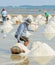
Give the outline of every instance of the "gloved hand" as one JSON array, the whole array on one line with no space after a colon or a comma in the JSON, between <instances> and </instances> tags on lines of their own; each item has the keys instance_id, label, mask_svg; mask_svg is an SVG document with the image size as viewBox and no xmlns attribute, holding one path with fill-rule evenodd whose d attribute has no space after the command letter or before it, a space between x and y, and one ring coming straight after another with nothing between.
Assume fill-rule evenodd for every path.
<instances>
[{"instance_id":1,"label":"gloved hand","mask_svg":"<svg viewBox=\"0 0 55 65\"><path fill-rule=\"evenodd\" d=\"M18 35L15 34L15 38L18 38Z\"/></svg>"}]
</instances>

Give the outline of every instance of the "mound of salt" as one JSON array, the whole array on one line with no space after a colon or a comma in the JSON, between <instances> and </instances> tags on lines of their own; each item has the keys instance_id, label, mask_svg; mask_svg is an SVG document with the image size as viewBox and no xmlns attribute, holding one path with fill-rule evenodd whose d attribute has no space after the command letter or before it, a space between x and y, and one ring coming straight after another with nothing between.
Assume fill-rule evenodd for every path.
<instances>
[{"instance_id":1,"label":"mound of salt","mask_svg":"<svg viewBox=\"0 0 55 65\"><path fill-rule=\"evenodd\" d=\"M41 13L40 15L37 16L36 19L41 19L42 17Z\"/></svg>"},{"instance_id":2,"label":"mound of salt","mask_svg":"<svg viewBox=\"0 0 55 65\"><path fill-rule=\"evenodd\" d=\"M13 29L12 22L9 20L5 22L3 26L2 24L1 30L2 29L4 33L8 33Z\"/></svg>"},{"instance_id":3,"label":"mound of salt","mask_svg":"<svg viewBox=\"0 0 55 65\"><path fill-rule=\"evenodd\" d=\"M17 18L19 22L23 22L23 16L22 15L18 15Z\"/></svg>"},{"instance_id":4,"label":"mound of salt","mask_svg":"<svg viewBox=\"0 0 55 65\"><path fill-rule=\"evenodd\" d=\"M39 23L39 25L43 25L47 23L46 22L45 20L40 20Z\"/></svg>"},{"instance_id":5,"label":"mound of salt","mask_svg":"<svg viewBox=\"0 0 55 65\"><path fill-rule=\"evenodd\" d=\"M55 29L55 21L51 21L50 25Z\"/></svg>"},{"instance_id":6,"label":"mound of salt","mask_svg":"<svg viewBox=\"0 0 55 65\"><path fill-rule=\"evenodd\" d=\"M45 43L40 42L38 41L39 42L34 42L32 46L32 50L34 48L36 49L34 50L30 53L30 57L32 55L33 56L33 60L37 61L40 65L46 65L52 58L53 60L54 55L55 57L55 52L50 46Z\"/></svg>"},{"instance_id":7,"label":"mound of salt","mask_svg":"<svg viewBox=\"0 0 55 65\"><path fill-rule=\"evenodd\" d=\"M37 21L39 25L43 25L46 24L46 18L44 16L40 15L38 15L36 19L36 23Z\"/></svg>"},{"instance_id":8,"label":"mound of salt","mask_svg":"<svg viewBox=\"0 0 55 65\"><path fill-rule=\"evenodd\" d=\"M38 28L38 23L34 22L31 22L31 24L29 26L30 29L34 31L36 31Z\"/></svg>"},{"instance_id":9,"label":"mound of salt","mask_svg":"<svg viewBox=\"0 0 55 65\"><path fill-rule=\"evenodd\" d=\"M49 21L52 17L49 13L49 19L48 17Z\"/></svg>"},{"instance_id":10,"label":"mound of salt","mask_svg":"<svg viewBox=\"0 0 55 65\"><path fill-rule=\"evenodd\" d=\"M54 21L50 21L50 22L46 27L44 31L44 34L46 38L50 40L55 37L55 27L54 23L55 25Z\"/></svg>"},{"instance_id":11,"label":"mound of salt","mask_svg":"<svg viewBox=\"0 0 55 65\"><path fill-rule=\"evenodd\" d=\"M12 20L13 24L16 24L16 21L18 21L17 17L13 17Z\"/></svg>"},{"instance_id":12,"label":"mound of salt","mask_svg":"<svg viewBox=\"0 0 55 65\"><path fill-rule=\"evenodd\" d=\"M39 42L34 42L32 46L32 50L34 48L36 49L32 52L31 53L34 57L39 56L51 56L55 55L55 52L50 46L45 43Z\"/></svg>"}]
</instances>

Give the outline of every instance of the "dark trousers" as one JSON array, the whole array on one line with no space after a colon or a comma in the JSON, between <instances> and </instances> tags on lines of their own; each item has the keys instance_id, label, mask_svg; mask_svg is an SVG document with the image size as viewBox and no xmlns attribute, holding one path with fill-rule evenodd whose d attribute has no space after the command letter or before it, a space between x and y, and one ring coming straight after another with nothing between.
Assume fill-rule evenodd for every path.
<instances>
[{"instance_id":1,"label":"dark trousers","mask_svg":"<svg viewBox=\"0 0 55 65\"><path fill-rule=\"evenodd\" d=\"M46 17L46 25L48 22L48 17Z\"/></svg>"},{"instance_id":2,"label":"dark trousers","mask_svg":"<svg viewBox=\"0 0 55 65\"><path fill-rule=\"evenodd\" d=\"M48 17L46 17L46 21L48 21Z\"/></svg>"},{"instance_id":3,"label":"dark trousers","mask_svg":"<svg viewBox=\"0 0 55 65\"><path fill-rule=\"evenodd\" d=\"M3 16L2 16L2 20L3 22L6 21L6 15L5 17Z\"/></svg>"}]
</instances>

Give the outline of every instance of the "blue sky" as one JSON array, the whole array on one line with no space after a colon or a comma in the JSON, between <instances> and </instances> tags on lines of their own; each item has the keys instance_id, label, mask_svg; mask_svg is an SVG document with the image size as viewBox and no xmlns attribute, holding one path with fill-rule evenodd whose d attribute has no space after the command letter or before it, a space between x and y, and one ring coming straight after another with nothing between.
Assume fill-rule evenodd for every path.
<instances>
[{"instance_id":1,"label":"blue sky","mask_svg":"<svg viewBox=\"0 0 55 65\"><path fill-rule=\"evenodd\" d=\"M31 5L35 6L46 5L55 5L55 0L0 0L0 6L7 6L11 5L15 6L26 5Z\"/></svg>"}]
</instances>

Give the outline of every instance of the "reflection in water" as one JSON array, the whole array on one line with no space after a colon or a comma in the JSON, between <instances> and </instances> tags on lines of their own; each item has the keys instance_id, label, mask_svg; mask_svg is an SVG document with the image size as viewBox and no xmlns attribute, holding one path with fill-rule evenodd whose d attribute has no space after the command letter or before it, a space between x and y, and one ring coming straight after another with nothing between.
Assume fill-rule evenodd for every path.
<instances>
[{"instance_id":1,"label":"reflection in water","mask_svg":"<svg viewBox=\"0 0 55 65\"><path fill-rule=\"evenodd\" d=\"M11 57L12 61L15 61L13 62L18 61L16 64L17 65L28 65L29 63L29 61L27 57L25 56L21 56L17 54L12 54Z\"/></svg>"},{"instance_id":2,"label":"reflection in water","mask_svg":"<svg viewBox=\"0 0 55 65\"><path fill-rule=\"evenodd\" d=\"M33 57L29 56L28 59L26 56L22 56L15 54L17 55L12 54L14 55L8 55L10 56L6 55L5 55L2 57L1 55L0 60L1 58L0 63L0 65L39 65L39 64L42 65L55 65L55 56L39 56ZM6 56L7 56L7 57L6 58ZM37 63L37 62L38 62L39 63ZM36 63L36 64L35 64L35 63Z\"/></svg>"},{"instance_id":3,"label":"reflection in water","mask_svg":"<svg viewBox=\"0 0 55 65\"><path fill-rule=\"evenodd\" d=\"M41 65L45 65L49 62L55 57L53 56L40 56L32 58L39 63Z\"/></svg>"}]
</instances>

